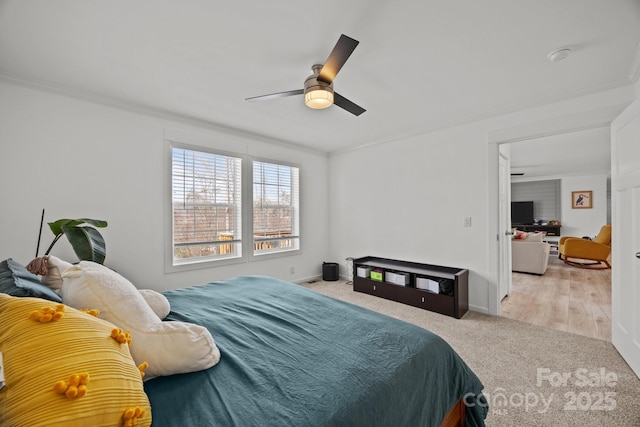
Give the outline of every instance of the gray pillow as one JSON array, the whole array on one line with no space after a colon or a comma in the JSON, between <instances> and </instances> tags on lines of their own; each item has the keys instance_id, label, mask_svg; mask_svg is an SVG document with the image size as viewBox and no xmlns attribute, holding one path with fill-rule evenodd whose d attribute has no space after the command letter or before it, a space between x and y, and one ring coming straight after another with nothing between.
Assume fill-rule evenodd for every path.
<instances>
[{"instance_id":1,"label":"gray pillow","mask_svg":"<svg viewBox=\"0 0 640 427\"><path fill-rule=\"evenodd\" d=\"M30 272L22 265L9 258L7 260L0 262L0 292L10 295L20 297L37 297L61 303L62 301L61 297L51 289L43 285L38 277Z\"/></svg>"}]
</instances>

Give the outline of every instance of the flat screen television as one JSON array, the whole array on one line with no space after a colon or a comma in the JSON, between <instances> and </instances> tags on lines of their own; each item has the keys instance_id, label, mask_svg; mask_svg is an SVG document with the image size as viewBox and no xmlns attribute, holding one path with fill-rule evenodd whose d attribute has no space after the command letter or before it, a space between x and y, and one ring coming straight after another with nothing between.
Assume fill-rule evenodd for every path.
<instances>
[{"instance_id":1,"label":"flat screen television","mask_svg":"<svg viewBox=\"0 0 640 427\"><path fill-rule=\"evenodd\" d=\"M512 225L532 225L534 222L534 201L523 201L521 202L511 202L511 221Z\"/></svg>"}]
</instances>

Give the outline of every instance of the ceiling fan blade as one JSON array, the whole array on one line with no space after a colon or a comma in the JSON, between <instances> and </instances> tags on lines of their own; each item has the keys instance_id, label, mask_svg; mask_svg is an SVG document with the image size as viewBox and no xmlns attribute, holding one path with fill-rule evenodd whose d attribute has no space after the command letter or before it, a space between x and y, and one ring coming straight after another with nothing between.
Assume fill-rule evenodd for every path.
<instances>
[{"instance_id":1,"label":"ceiling fan blade","mask_svg":"<svg viewBox=\"0 0 640 427\"><path fill-rule=\"evenodd\" d=\"M360 42L343 34L342 34L326 61L318 76L318 80L328 83L332 82L342 67L359 43Z\"/></svg>"},{"instance_id":2,"label":"ceiling fan blade","mask_svg":"<svg viewBox=\"0 0 640 427\"><path fill-rule=\"evenodd\" d=\"M357 116L358 116L365 112L366 110L344 97L339 94L334 92L334 105L335 105Z\"/></svg>"},{"instance_id":3,"label":"ceiling fan blade","mask_svg":"<svg viewBox=\"0 0 640 427\"><path fill-rule=\"evenodd\" d=\"M302 95L305 91L302 89L293 90L282 92L247 98L245 100L250 102L268 100L285 97L298 95Z\"/></svg>"}]
</instances>

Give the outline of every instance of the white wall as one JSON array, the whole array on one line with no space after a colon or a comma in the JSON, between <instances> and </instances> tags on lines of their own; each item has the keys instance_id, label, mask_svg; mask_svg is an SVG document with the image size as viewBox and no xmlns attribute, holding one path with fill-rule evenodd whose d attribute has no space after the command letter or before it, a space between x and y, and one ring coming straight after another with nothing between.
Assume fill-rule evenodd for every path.
<instances>
[{"instance_id":1,"label":"white wall","mask_svg":"<svg viewBox=\"0 0 640 427\"><path fill-rule=\"evenodd\" d=\"M294 281L318 276L328 251L327 155L262 140L236 132L218 130L98 104L0 81L0 241L0 261L10 257L24 264L34 258L41 210L46 207L46 221L67 218L87 217L107 220L110 224L103 232L107 245L106 264L120 272L138 286L163 290L211 281L242 274L265 274ZM164 274L164 217L168 210L164 194L167 184L168 146L163 137L167 131L184 135L189 141L217 148L295 163L301 166L302 254L297 256L168 274ZM64 238L55 247L52 254L71 261L77 260ZM40 254L45 250L53 236L45 224ZM289 274L293 265L296 274Z\"/></svg>"},{"instance_id":2,"label":"white wall","mask_svg":"<svg viewBox=\"0 0 640 427\"><path fill-rule=\"evenodd\" d=\"M599 109L619 111L633 99L633 88L627 87L573 99L442 130L335 154L330 157L330 195L331 252L333 259L341 263L341 274L346 274L346 257L377 256L470 269L469 304L472 310L499 313L498 284L498 246L497 242L498 228L498 144L566 129L564 125L583 126L581 114L590 118ZM464 219L472 216L472 227L464 227ZM563 116L571 116L571 120L563 120Z\"/></svg>"},{"instance_id":3,"label":"white wall","mask_svg":"<svg viewBox=\"0 0 640 427\"><path fill-rule=\"evenodd\" d=\"M579 237L586 236L595 237L601 227L607 223L607 175L603 174L598 175L567 177L561 179L561 212L562 224L561 235L566 236L574 236ZM592 209L572 209L572 191L593 191L592 196Z\"/></svg>"},{"instance_id":4,"label":"white wall","mask_svg":"<svg viewBox=\"0 0 640 427\"><path fill-rule=\"evenodd\" d=\"M296 281L319 275L322 261L339 261L344 275L346 257L373 255L470 269L470 308L497 314L497 238L497 163L498 143L549 131L549 123L559 128L568 122L563 116L590 113L599 108L615 108L633 99L633 88L621 88L432 132L329 156L229 131L224 131L80 100L0 81L0 201L0 259L11 257L24 264L33 258L41 209L47 208L47 221L64 217L93 217L110 221L104 233L108 246L107 263L140 286L163 290L244 274L265 274ZM198 142L259 156L278 158L301 165L303 254L298 256L165 275L163 260L165 199L166 131L180 133ZM70 249L62 244L52 253L69 258ZM462 227L465 216L472 217L472 227ZM295 266L296 275L289 275L289 267Z\"/></svg>"},{"instance_id":5,"label":"white wall","mask_svg":"<svg viewBox=\"0 0 640 427\"><path fill-rule=\"evenodd\" d=\"M483 129L476 126L465 126L450 130L374 146L364 149L333 156L330 164L332 253L338 254L335 258L341 262L347 257L376 256L470 269L470 299L477 310L487 309L486 261L486 228L488 205L486 194L487 160L486 145L482 143ZM472 216L472 227L463 227L465 216Z\"/></svg>"}]
</instances>

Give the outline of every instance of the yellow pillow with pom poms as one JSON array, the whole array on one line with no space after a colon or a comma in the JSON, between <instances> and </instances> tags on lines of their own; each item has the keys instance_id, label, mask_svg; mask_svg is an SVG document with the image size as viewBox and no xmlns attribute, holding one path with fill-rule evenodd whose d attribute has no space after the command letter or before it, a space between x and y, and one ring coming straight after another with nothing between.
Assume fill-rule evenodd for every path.
<instances>
[{"instance_id":1,"label":"yellow pillow with pom poms","mask_svg":"<svg viewBox=\"0 0 640 427\"><path fill-rule=\"evenodd\" d=\"M127 343L112 338L113 324L72 308L41 299L25 297L19 298L0 293L0 352L2 356L5 385L0 391L0 425L21 427L52 426L149 426L151 422L151 411L148 399L144 391L140 369L133 363Z\"/></svg>"}]
</instances>

